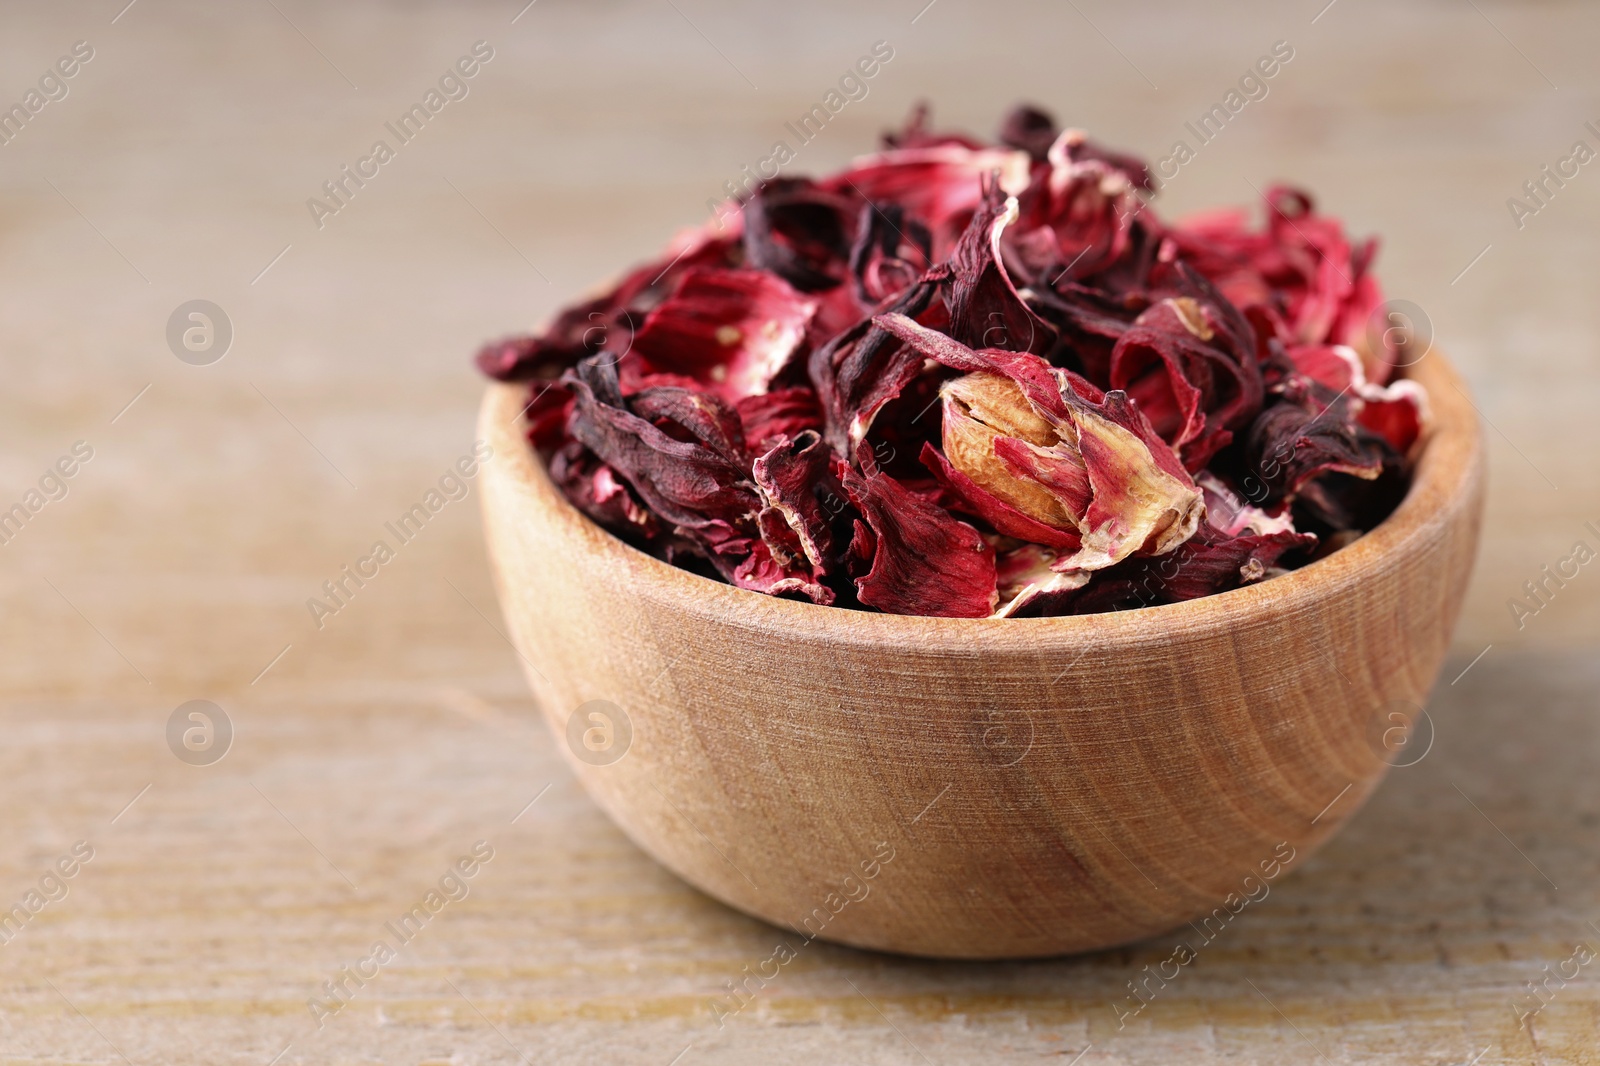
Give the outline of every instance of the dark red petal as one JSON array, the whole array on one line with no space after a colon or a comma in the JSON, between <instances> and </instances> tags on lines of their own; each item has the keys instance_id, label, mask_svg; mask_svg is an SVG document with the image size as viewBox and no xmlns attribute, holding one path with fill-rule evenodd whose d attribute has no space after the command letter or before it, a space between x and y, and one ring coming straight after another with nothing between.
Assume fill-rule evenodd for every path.
<instances>
[{"instance_id":1,"label":"dark red petal","mask_svg":"<svg viewBox=\"0 0 1600 1066\"><path fill-rule=\"evenodd\" d=\"M1030 403L1042 413L1064 420L1068 417L1067 403L1062 399L1060 385L1051 368L1043 359L1027 353L986 349L974 350L938 331L925 327L903 314L891 313L874 317L873 323L904 342L925 356L945 366L965 372L983 371L1002 375L1016 382Z\"/></svg>"},{"instance_id":2,"label":"dark red petal","mask_svg":"<svg viewBox=\"0 0 1600 1066\"><path fill-rule=\"evenodd\" d=\"M821 430L822 416L814 392L808 388L786 388L742 398L735 405L743 427L743 434L752 452L758 454L768 451L782 438L793 438L808 430Z\"/></svg>"},{"instance_id":3,"label":"dark red petal","mask_svg":"<svg viewBox=\"0 0 1600 1066\"><path fill-rule=\"evenodd\" d=\"M953 277L947 297L951 318L949 335L961 342L979 348L1046 353L1056 345L1056 331L1025 304L1000 259L1000 243L1007 226L1017 218L1016 200L1006 196L994 182L984 179L984 197L952 254Z\"/></svg>"},{"instance_id":4,"label":"dark red petal","mask_svg":"<svg viewBox=\"0 0 1600 1066\"><path fill-rule=\"evenodd\" d=\"M542 453L553 451L562 444L566 436L566 424L570 414L573 398L571 392L555 381L542 382L534 381L529 401L522 411L528 439L535 449Z\"/></svg>"},{"instance_id":5,"label":"dark red petal","mask_svg":"<svg viewBox=\"0 0 1600 1066\"><path fill-rule=\"evenodd\" d=\"M879 205L868 203L862 206L857 228L858 237L850 255L850 268L857 300L862 307L875 308L898 297L919 280L932 264L931 235L921 222L911 217L897 204Z\"/></svg>"},{"instance_id":6,"label":"dark red petal","mask_svg":"<svg viewBox=\"0 0 1600 1066\"><path fill-rule=\"evenodd\" d=\"M1367 480L1378 478L1386 463L1396 458L1384 439L1360 426L1350 416L1350 399L1340 395L1328 403L1304 392L1264 410L1250 430L1247 447L1252 473L1268 489L1268 499L1277 500L1294 494L1313 478L1328 472L1346 473Z\"/></svg>"},{"instance_id":7,"label":"dark red petal","mask_svg":"<svg viewBox=\"0 0 1600 1066\"><path fill-rule=\"evenodd\" d=\"M848 259L855 237L856 205L854 197L823 189L809 179L780 177L763 182L743 208L745 260L748 267L773 273L801 292L813 293L835 288L845 279Z\"/></svg>"},{"instance_id":8,"label":"dark red petal","mask_svg":"<svg viewBox=\"0 0 1600 1066\"><path fill-rule=\"evenodd\" d=\"M974 528L881 472L857 473L851 466L840 464L841 482L852 503L859 509L872 532L873 549L871 570L855 581L861 603L890 613L951 617L987 617L997 608L995 553ZM857 539L863 548L866 538Z\"/></svg>"},{"instance_id":9,"label":"dark red petal","mask_svg":"<svg viewBox=\"0 0 1600 1066\"><path fill-rule=\"evenodd\" d=\"M1256 336L1249 322L1209 282L1180 266L1178 279L1185 294L1160 300L1142 313L1117 341L1110 358L1109 375L1111 387L1124 389L1135 399L1162 437L1179 451L1189 471L1203 469L1213 455L1232 440L1233 431L1246 429L1261 409L1264 393Z\"/></svg>"},{"instance_id":10,"label":"dark red petal","mask_svg":"<svg viewBox=\"0 0 1600 1066\"><path fill-rule=\"evenodd\" d=\"M828 441L840 454L851 454L870 428L878 412L898 395L921 373L923 357L879 325L875 319L862 322L813 354L807 368L825 415ZM894 306L910 316L920 314L930 305L942 276L931 275L904 293Z\"/></svg>"},{"instance_id":11,"label":"dark red petal","mask_svg":"<svg viewBox=\"0 0 1600 1066\"><path fill-rule=\"evenodd\" d=\"M798 596L817 604L830 605L836 600L833 590L813 579L802 558L797 564L791 556L780 560L772 545L781 538L781 530L786 529L781 518L763 511L760 517L763 539L752 544L748 554L728 575L730 582L742 588L777 596ZM766 538L769 530L773 533L772 539Z\"/></svg>"},{"instance_id":12,"label":"dark red petal","mask_svg":"<svg viewBox=\"0 0 1600 1066\"><path fill-rule=\"evenodd\" d=\"M570 441L551 457L549 466L551 479L573 504L596 521L627 539L651 539L660 529L653 513L640 502L614 469L601 461L578 441Z\"/></svg>"},{"instance_id":13,"label":"dark red petal","mask_svg":"<svg viewBox=\"0 0 1600 1066\"><path fill-rule=\"evenodd\" d=\"M1353 349L1345 346L1316 345L1290 347L1287 354L1299 374L1325 388L1351 397L1351 412L1356 422L1382 437L1401 456L1407 456L1428 429L1429 407L1426 394L1416 382L1401 378L1386 386L1372 384L1367 380L1363 361Z\"/></svg>"},{"instance_id":14,"label":"dark red petal","mask_svg":"<svg viewBox=\"0 0 1600 1066\"><path fill-rule=\"evenodd\" d=\"M834 548L831 530L831 515L823 501L836 485L831 476L832 454L817 432L808 431L793 440L785 439L753 462L753 477L768 505L762 515L772 512L780 517L792 537L812 571L819 575L827 572Z\"/></svg>"},{"instance_id":15,"label":"dark red petal","mask_svg":"<svg viewBox=\"0 0 1600 1066\"><path fill-rule=\"evenodd\" d=\"M1390 514L1404 497L1408 487L1408 466L1391 455L1386 457L1381 470L1372 478L1362 478L1339 472L1322 473L1301 486L1292 502L1298 525L1330 532L1329 545L1342 545L1374 527Z\"/></svg>"},{"instance_id":16,"label":"dark red petal","mask_svg":"<svg viewBox=\"0 0 1600 1066\"><path fill-rule=\"evenodd\" d=\"M1310 550L1317 542L1315 535L1287 531L1269 534L1234 537L1204 535L1193 538L1174 552L1175 572L1164 581L1163 591L1166 600L1176 602L1210 595L1262 580L1286 553L1295 550Z\"/></svg>"},{"instance_id":17,"label":"dark red petal","mask_svg":"<svg viewBox=\"0 0 1600 1066\"><path fill-rule=\"evenodd\" d=\"M1036 164L1045 162L1050 148L1057 139L1058 131L1054 118L1047 112L1031 105L1019 105L1011 110L1002 121L998 137L1002 144L1028 152Z\"/></svg>"},{"instance_id":18,"label":"dark red petal","mask_svg":"<svg viewBox=\"0 0 1600 1066\"><path fill-rule=\"evenodd\" d=\"M1133 398L1159 435L1171 446L1180 447L1199 437L1206 428L1206 417L1202 407L1202 391L1186 376L1180 348L1192 346L1184 339L1165 331L1136 323L1125 332L1111 355L1110 388L1124 390Z\"/></svg>"},{"instance_id":19,"label":"dark red petal","mask_svg":"<svg viewBox=\"0 0 1600 1066\"><path fill-rule=\"evenodd\" d=\"M729 417L705 410L714 398L678 391L675 426L682 430L705 430L709 439L679 439L626 407L616 385L615 368L586 361L562 380L575 396L574 414L570 424L572 434L628 481L649 507L669 523L692 530L714 519L730 523L750 521L760 508L759 497L749 479L748 466L728 450L732 444L724 434L729 427ZM654 396L649 403L654 413L663 417L672 397ZM732 416L732 427L737 429L737 416Z\"/></svg>"},{"instance_id":20,"label":"dark red petal","mask_svg":"<svg viewBox=\"0 0 1600 1066\"><path fill-rule=\"evenodd\" d=\"M1088 403L1097 405L1103 403L1106 395L1105 391L1078 373L1071 371L1062 371L1062 375L1071 391Z\"/></svg>"},{"instance_id":21,"label":"dark red petal","mask_svg":"<svg viewBox=\"0 0 1600 1066\"><path fill-rule=\"evenodd\" d=\"M632 412L661 429L677 440L694 441L704 444L732 466L742 467L747 463L749 454L743 434L742 423L736 410L715 395L674 387L653 387L628 398L627 403Z\"/></svg>"},{"instance_id":22,"label":"dark red petal","mask_svg":"<svg viewBox=\"0 0 1600 1066\"><path fill-rule=\"evenodd\" d=\"M1076 356L1085 376L1101 388L1109 387L1109 364L1114 346L1136 317L1150 302L1144 295L1121 298L1094 288L1064 281L1054 290L1046 288L1034 289L1034 295L1044 310L1057 325L1066 344Z\"/></svg>"},{"instance_id":23,"label":"dark red petal","mask_svg":"<svg viewBox=\"0 0 1600 1066\"><path fill-rule=\"evenodd\" d=\"M1067 130L1047 149L1048 168L1021 198L1020 218L1007 240L1007 255L1017 263L1020 276L1034 288L1041 289L1098 275L1116 265L1134 248L1136 228L1154 220L1144 218L1145 206L1135 192L1136 178L1089 146L1081 130ZM1148 183L1148 173L1140 163L1118 157L1138 168L1138 182Z\"/></svg>"},{"instance_id":24,"label":"dark red petal","mask_svg":"<svg viewBox=\"0 0 1600 1066\"><path fill-rule=\"evenodd\" d=\"M553 379L580 360L604 350L613 353L613 361L628 353L648 310L688 272L698 268L731 266L738 243L738 234L723 234L710 225L680 231L660 258L637 267L608 289L560 312L542 332L536 335L508 338L484 346L475 357L480 371L497 380Z\"/></svg>"}]
</instances>

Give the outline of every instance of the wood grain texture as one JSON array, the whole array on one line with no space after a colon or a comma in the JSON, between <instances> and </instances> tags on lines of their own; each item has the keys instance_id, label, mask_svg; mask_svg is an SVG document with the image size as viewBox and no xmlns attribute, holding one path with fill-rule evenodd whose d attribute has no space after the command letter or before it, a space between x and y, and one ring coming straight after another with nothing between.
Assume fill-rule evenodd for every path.
<instances>
[{"instance_id":1,"label":"wood grain texture","mask_svg":"<svg viewBox=\"0 0 1600 1066\"><path fill-rule=\"evenodd\" d=\"M1208 914L1225 923L1246 896L1314 850L1358 808L1400 749L1440 669L1476 550L1483 495L1477 415L1445 357L1435 352L1410 371L1430 395L1436 423L1406 501L1372 533L1324 560L1268 582L1182 604L1088 617L987 620L931 619L839 610L762 596L683 572L611 538L563 499L522 439L525 387L493 385L484 400L478 431L498 455L485 471L483 513L505 617L547 720L586 788L637 844L707 893L801 935L923 956L998 958L1052 955L1127 944ZM870 883L892 864L893 896L867 907ZM596 712L594 739L602 765L578 742ZM918 825L936 804L944 817Z\"/></svg>"},{"instance_id":2,"label":"wood grain texture","mask_svg":"<svg viewBox=\"0 0 1600 1066\"><path fill-rule=\"evenodd\" d=\"M1600 988L1589 966L1526 1026L1512 1013L1530 982L1599 936L1600 576L1588 566L1520 629L1506 603L1600 519L1600 321L1593 312L1600 182L1590 166L1519 230L1504 202L1583 132L1600 79L1591 55L1600 9L1571 0L1532 5L1407 3L1280 3L959 3L863 4L575 3L462 3L138 1L60 0L4 10L0 102L15 102L75 40L91 40L97 56L0 157L0 504L14 502L79 438L96 456L0 555L0 904L17 901L77 839L97 849L64 898L0 948L0 1063L5 1066L334 1064L808 1066L816 1063L1411 1066L1600 1065ZM1185 927L1124 948L1059 959L988 963L908 959L813 941L732 1018L728 986L770 959L786 935L695 890L632 844L580 787L502 635L475 500L454 501L319 630L304 605L469 450L483 385L466 358L479 339L521 329L706 215L704 205L880 37L897 57L797 158L795 171L837 167L924 96L949 124L987 132L1008 103L1033 98L1105 141L1156 157L1278 37L1293 42L1297 58L1163 193L1164 214L1253 201L1271 180L1303 182L1357 233L1383 236L1378 270L1390 292L1422 306L1485 415L1489 497L1483 544L1448 661L1427 705L1436 740L1417 765L1397 766L1337 835L1203 945ZM320 230L305 203L479 37L498 53L472 87ZM497 851L470 889L320 1030L306 1003L481 838ZM180 364L162 338L172 309L195 297L219 302L235 324L234 349L209 368ZM236 724L234 750L210 768L180 764L163 737L175 706L212 698ZM1184 941L1199 957L1125 1025L1115 1010ZM949 794L915 823L925 842L949 840ZM891 862L862 908L894 898Z\"/></svg>"}]
</instances>

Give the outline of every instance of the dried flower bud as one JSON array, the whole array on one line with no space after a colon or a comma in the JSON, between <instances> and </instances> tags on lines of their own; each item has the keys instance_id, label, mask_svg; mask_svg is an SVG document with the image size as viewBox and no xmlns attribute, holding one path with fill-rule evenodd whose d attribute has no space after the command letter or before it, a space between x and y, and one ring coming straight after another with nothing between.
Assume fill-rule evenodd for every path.
<instances>
[{"instance_id":1,"label":"dried flower bud","mask_svg":"<svg viewBox=\"0 0 1600 1066\"><path fill-rule=\"evenodd\" d=\"M942 440L944 452L951 464L984 489L1033 519L1059 529L1077 529L1078 517L1068 503L1037 479L1018 475L996 451L996 439L1007 438L1048 450L1062 443L1054 428L1028 404L1021 389L1011 380L998 374L979 372L953 379L940 388L943 410ZM1061 459L1082 469L1081 459L1071 449L1062 452Z\"/></svg>"}]
</instances>

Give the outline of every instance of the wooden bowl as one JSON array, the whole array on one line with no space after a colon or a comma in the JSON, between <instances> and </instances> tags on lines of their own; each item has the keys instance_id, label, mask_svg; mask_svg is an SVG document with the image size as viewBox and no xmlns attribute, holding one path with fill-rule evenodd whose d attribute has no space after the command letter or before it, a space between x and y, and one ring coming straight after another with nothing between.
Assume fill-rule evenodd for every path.
<instances>
[{"instance_id":1,"label":"wooden bowl","mask_svg":"<svg viewBox=\"0 0 1600 1066\"><path fill-rule=\"evenodd\" d=\"M543 712L585 788L630 838L669 869L718 900L805 936L926 957L1011 958L1077 952L1134 941L1196 919L1201 930L1219 926L1330 836L1374 790L1406 737L1405 722L1425 700L1445 656L1476 550L1483 486L1478 421L1455 371L1435 352L1411 370L1430 395L1436 423L1406 500L1379 528L1324 560L1261 584L1194 601L1104 615L1039 619L963 620L872 614L775 599L690 574L633 549L590 522L555 490L517 425L525 389L492 385L482 407L479 432L495 449L482 484L488 542L506 619Z\"/></svg>"}]
</instances>

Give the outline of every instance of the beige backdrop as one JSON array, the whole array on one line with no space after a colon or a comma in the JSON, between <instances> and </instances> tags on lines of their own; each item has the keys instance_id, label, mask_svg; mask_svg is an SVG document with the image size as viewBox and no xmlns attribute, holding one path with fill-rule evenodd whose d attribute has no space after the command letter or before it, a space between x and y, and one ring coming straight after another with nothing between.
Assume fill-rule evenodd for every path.
<instances>
[{"instance_id":1,"label":"beige backdrop","mask_svg":"<svg viewBox=\"0 0 1600 1066\"><path fill-rule=\"evenodd\" d=\"M1582 139L1600 148L1593 54L1600 13L1579 3L1321 1L1267 4L933 3L738 5L702 1L323 4L299 0L67 0L0 8L0 106L18 102L80 40L94 55L0 152L0 507L10 507L80 440L92 457L0 552L4 656L0 661L0 904L44 885L55 897L0 948L0 1063L682 1063L1572 1063L1600 1061L1596 963L1559 988L1529 1027L1514 1022L1525 985L1600 939L1596 862L1600 572L1587 567L1519 630L1506 601L1600 522L1594 240L1600 173L1586 166L1519 228L1505 201ZM480 384L467 360L479 339L518 329L706 214L705 205L880 39L895 58L796 160L796 171L838 166L926 96L941 120L988 133L1009 102L1032 98L1105 140L1157 157L1276 40L1291 42L1294 60L1166 189L1167 211L1249 200L1272 179L1300 180L1358 231L1385 235L1380 267L1392 295L1414 301L1474 384L1493 450L1488 533L1456 649L1434 701L1434 748L1392 778L1342 836L1251 909L1123 1030L1111 1006L1173 938L1099 956L1013 965L918 963L815 944L720 1029L708 1005L774 950L778 933L699 896L636 852L579 791L527 698L487 580L474 496L451 504L319 630L305 605L468 450ZM494 54L456 99L319 228L306 204L481 39ZM319 1028L307 1005L480 839L494 855L411 943ZM168 716L191 698L218 703L237 733L222 762L188 766L168 748ZM189 366L168 350L167 318L195 298L221 306L235 335L220 362ZM59 883L50 873L80 840L94 856Z\"/></svg>"}]
</instances>

